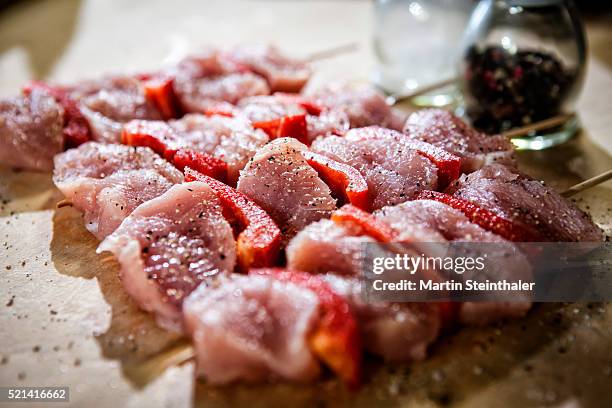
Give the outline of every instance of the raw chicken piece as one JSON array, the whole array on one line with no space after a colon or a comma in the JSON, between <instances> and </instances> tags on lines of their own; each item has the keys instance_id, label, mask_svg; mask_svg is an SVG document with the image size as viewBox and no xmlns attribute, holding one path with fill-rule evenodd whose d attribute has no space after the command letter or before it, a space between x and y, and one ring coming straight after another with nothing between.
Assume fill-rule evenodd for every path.
<instances>
[{"instance_id":1,"label":"raw chicken piece","mask_svg":"<svg viewBox=\"0 0 612 408\"><path fill-rule=\"evenodd\" d=\"M272 95L267 95L255 96L241 99L237 105L240 110L240 113L253 122L268 121L282 117L295 115L306 114L306 110L290 97L285 97L284 94L276 94Z\"/></svg>"},{"instance_id":2,"label":"raw chicken piece","mask_svg":"<svg viewBox=\"0 0 612 408\"><path fill-rule=\"evenodd\" d=\"M281 138L273 141L261 148L242 171L238 183L237 189L246 195L267 211L282 230L285 243L299 231L307 225L322 218L327 218L336 207L336 200L332 198L330 189L319 177L316 171L308 165L303 156L303 152L307 151L306 146L290 138Z\"/></svg>"},{"instance_id":3,"label":"raw chicken piece","mask_svg":"<svg viewBox=\"0 0 612 408\"><path fill-rule=\"evenodd\" d=\"M181 182L183 177L179 171L148 148L137 148L120 145L105 145L94 142L88 142L75 149L69 150L56 156L53 180L55 184L77 209L83 212L87 229L99 239L103 239L117 228L125 218L140 204L162 194L174 184Z\"/></svg>"},{"instance_id":4,"label":"raw chicken piece","mask_svg":"<svg viewBox=\"0 0 612 408\"><path fill-rule=\"evenodd\" d=\"M344 137L330 136L315 140L311 147L316 152L343 163L350 165L359 171L367 181L373 209L378 209L384 206L397 204L414 198L422 189L436 189L438 180L438 171L436 166L428 159L421 155L409 145L410 141L403 134L387 129L376 127L351 129Z\"/></svg>"},{"instance_id":5,"label":"raw chicken piece","mask_svg":"<svg viewBox=\"0 0 612 408\"><path fill-rule=\"evenodd\" d=\"M100 244L98 252L111 251L121 265L121 279L126 291L144 310L155 313L160 326L180 331L182 324L182 304L186 297L200 284L205 292L208 284L219 276L233 272L236 263L235 242L231 227L222 214L222 208L216 195L210 187L204 183L195 181L176 185L160 196L141 205L126 218L118 229Z\"/></svg>"},{"instance_id":6,"label":"raw chicken piece","mask_svg":"<svg viewBox=\"0 0 612 408\"><path fill-rule=\"evenodd\" d=\"M202 113L212 108L217 108L225 103L234 104L244 97L269 94L270 90L265 80L259 76L252 73L244 66L237 63L220 51L213 49L208 49L199 54L188 57L179 63L177 67L170 72L174 78L173 88L183 109L187 112Z\"/></svg>"},{"instance_id":7,"label":"raw chicken piece","mask_svg":"<svg viewBox=\"0 0 612 408\"><path fill-rule=\"evenodd\" d=\"M418 200L403 203L399 205L385 207L375 212L374 215L396 230L398 234L398 241L421 243L432 243L458 240L463 241L505 242L502 238L487 231L472 222L462 213L442 203L430 200Z\"/></svg>"},{"instance_id":8,"label":"raw chicken piece","mask_svg":"<svg viewBox=\"0 0 612 408\"><path fill-rule=\"evenodd\" d=\"M363 255L365 244L373 245L377 242L373 238L366 236L359 236L355 230L347 225L341 225L330 220L323 219L307 226L298 233L289 243L286 248L287 266L290 269L305 271L311 273L323 273L332 272L344 275L359 275L364 263Z\"/></svg>"},{"instance_id":9,"label":"raw chicken piece","mask_svg":"<svg viewBox=\"0 0 612 408\"><path fill-rule=\"evenodd\" d=\"M119 143L121 130L123 123L136 119L143 119L154 120L161 119L161 115L153 104L146 99L141 81L134 76L112 76L96 81L87 81L77 85L70 90L69 96L79 102L81 112L88 121L92 134L93 140L105 143Z\"/></svg>"},{"instance_id":10,"label":"raw chicken piece","mask_svg":"<svg viewBox=\"0 0 612 408\"><path fill-rule=\"evenodd\" d=\"M221 51L215 48L210 47L201 50L200 52L185 57L173 68L169 71L176 74L185 74L192 78L199 77L212 77L219 76L224 74L240 72L247 72L248 69L229 58Z\"/></svg>"},{"instance_id":11,"label":"raw chicken piece","mask_svg":"<svg viewBox=\"0 0 612 408\"><path fill-rule=\"evenodd\" d=\"M70 96L80 101L88 108L118 122L126 122L133 119L150 119L152 120L161 118L159 113L155 107L145 98L143 85L141 80L133 76L121 75L119 76L109 76L97 81L90 81L81 83L71 89Z\"/></svg>"},{"instance_id":12,"label":"raw chicken piece","mask_svg":"<svg viewBox=\"0 0 612 408\"><path fill-rule=\"evenodd\" d=\"M269 93L266 83L262 78L248 72L246 73L232 73L210 78L195 78L186 79L182 77L176 77L174 88L182 107L186 112L203 113L211 109L216 109L222 101L232 104L236 104L241 98L257 95L265 95Z\"/></svg>"},{"instance_id":13,"label":"raw chicken piece","mask_svg":"<svg viewBox=\"0 0 612 408\"><path fill-rule=\"evenodd\" d=\"M119 143L123 123L117 121L109 118L82 105L79 110L87 122L91 131L92 140L102 143L108 144Z\"/></svg>"},{"instance_id":14,"label":"raw chicken piece","mask_svg":"<svg viewBox=\"0 0 612 408\"><path fill-rule=\"evenodd\" d=\"M405 115L387 105L384 96L374 88L367 86L360 86L347 83L342 82L329 85L313 92L308 95L314 102L329 109L336 109L342 111L348 116L351 128L357 128L375 125L389 128L397 130L402 130L405 119Z\"/></svg>"},{"instance_id":15,"label":"raw chicken piece","mask_svg":"<svg viewBox=\"0 0 612 408\"><path fill-rule=\"evenodd\" d=\"M514 222L524 224L529 228L537 230L545 240L556 241L579 241L594 242L603 240L603 235L601 231L592 221L589 215L580 210L572 203L540 182L531 179L526 175L515 169L498 164L494 164L485 167L469 175L462 176L457 182L450 186L449 193L466 200L470 201L503 217Z\"/></svg>"},{"instance_id":16,"label":"raw chicken piece","mask_svg":"<svg viewBox=\"0 0 612 408\"><path fill-rule=\"evenodd\" d=\"M318 300L315 294L307 289L288 282L280 282L269 276L235 274L230 278L221 280L213 287L200 286L184 302L185 326L192 337L195 349L198 374L213 384L222 384L240 380L255 382L277 377L297 381L310 381L319 374L319 367L307 344L307 335L317 317Z\"/></svg>"},{"instance_id":17,"label":"raw chicken piece","mask_svg":"<svg viewBox=\"0 0 612 408\"><path fill-rule=\"evenodd\" d=\"M169 122L170 126L176 131L178 138L176 145L170 145L171 148L184 147L209 154L226 162L228 166L228 182L232 185L236 185L240 172L258 149L267 143L269 139L265 132L253 128L245 119L227 117L218 115L208 116L197 114L188 114L181 119Z\"/></svg>"},{"instance_id":18,"label":"raw chicken piece","mask_svg":"<svg viewBox=\"0 0 612 408\"><path fill-rule=\"evenodd\" d=\"M366 301L362 291L362 284L357 277L344 277L328 274L323 277L330 285L334 291L346 299L353 310L359 322L365 347L372 353L380 356L389 361L405 361L421 360L425 357L427 348L437 337L441 326L440 315L437 303L399 303Z\"/></svg>"},{"instance_id":19,"label":"raw chicken piece","mask_svg":"<svg viewBox=\"0 0 612 408\"><path fill-rule=\"evenodd\" d=\"M0 100L0 164L31 170L50 171L53 167L53 156L64 150L63 119L63 109L52 97L42 90L35 89L27 96L21 96Z\"/></svg>"},{"instance_id":20,"label":"raw chicken piece","mask_svg":"<svg viewBox=\"0 0 612 408\"><path fill-rule=\"evenodd\" d=\"M441 109L425 109L413 113L409 116L403 130L409 137L429 143L439 147L462 158L462 171L467 173L477 170L483 166L494 162L514 165L515 161L513 145L508 138L500 135L487 135L472 128L456 116L449 112Z\"/></svg>"},{"instance_id":21,"label":"raw chicken piece","mask_svg":"<svg viewBox=\"0 0 612 408\"><path fill-rule=\"evenodd\" d=\"M280 91L285 92L300 92L310 77L311 71L307 64L303 61L286 57L275 47L269 45L244 45L233 48L229 53L229 57L233 60L248 67L253 72L265 78L272 92Z\"/></svg>"}]
</instances>

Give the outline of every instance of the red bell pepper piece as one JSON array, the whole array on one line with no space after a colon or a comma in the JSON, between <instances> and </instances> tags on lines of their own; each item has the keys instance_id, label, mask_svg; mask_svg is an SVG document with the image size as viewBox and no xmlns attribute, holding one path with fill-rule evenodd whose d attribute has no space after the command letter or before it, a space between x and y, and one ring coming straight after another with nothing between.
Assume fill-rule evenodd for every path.
<instances>
[{"instance_id":1,"label":"red bell pepper piece","mask_svg":"<svg viewBox=\"0 0 612 408\"><path fill-rule=\"evenodd\" d=\"M288 116L281 118L281 121L279 131L279 137L292 137L304 143L307 143L307 137L308 133L306 117L305 115L295 115L293 116Z\"/></svg>"},{"instance_id":2,"label":"red bell pepper piece","mask_svg":"<svg viewBox=\"0 0 612 408\"><path fill-rule=\"evenodd\" d=\"M189 149L182 149L174 150L168 149L164 155L165 158L181 171L185 171L186 168L190 168L200 173L218 180L223 181L227 180L227 174L228 170L227 163L209 154Z\"/></svg>"},{"instance_id":3,"label":"red bell pepper piece","mask_svg":"<svg viewBox=\"0 0 612 408\"><path fill-rule=\"evenodd\" d=\"M305 272L288 270L277 268L270 269L252 269L249 274L269 276L283 282L290 282L309 289L315 293L319 301L320 318L309 335L308 341L312 352L344 380L348 387L354 389L360 385L362 352L361 341L357 321L346 300L332 290L328 284L319 276L310 274Z\"/></svg>"},{"instance_id":4,"label":"red bell pepper piece","mask_svg":"<svg viewBox=\"0 0 612 408\"><path fill-rule=\"evenodd\" d=\"M218 181L187 167L185 171L185 181L202 181L209 185L217 195L225 209L239 225L241 229L237 239L237 252L240 270L246 271L251 267L265 267L274 265L278 257L281 244L281 231L272 219L265 211L246 196L230 186Z\"/></svg>"},{"instance_id":5,"label":"red bell pepper piece","mask_svg":"<svg viewBox=\"0 0 612 408\"><path fill-rule=\"evenodd\" d=\"M36 88L44 90L56 100L62 107L64 111L63 129L63 133L65 140L66 148L71 148L76 147L92 139L91 131L87 121L81 112L76 101L69 96L67 89L60 87L52 86L40 81L32 81L22 89L26 95Z\"/></svg>"},{"instance_id":6,"label":"red bell pepper piece","mask_svg":"<svg viewBox=\"0 0 612 408\"><path fill-rule=\"evenodd\" d=\"M179 141L173 129L167 123L160 121L132 120L124 125L121 134L121 143L131 146L140 146L149 147L157 153L163 156L165 155L170 146L174 146Z\"/></svg>"},{"instance_id":7,"label":"red bell pepper piece","mask_svg":"<svg viewBox=\"0 0 612 408\"><path fill-rule=\"evenodd\" d=\"M280 119L276 119L269 121L263 121L253 122L253 127L256 129L260 129L264 131L269 137L273 139L278 137L280 126Z\"/></svg>"},{"instance_id":8,"label":"red bell pepper piece","mask_svg":"<svg viewBox=\"0 0 612 408\"><path fill-rule=\"evenodd\" d=\"M302 107L302 108L306 110L309 115L318 116L322 113L323 109L322 107L312 102L304 100L301 101L297 103Z\"/></svg>"},{"instance_id":9,"label":"red bell pepper piece","mask_svg":"<svg viewBox=\"0 0 612 408\"><path fill-rule=\"evenodd\" d=\"M277 92L273 95L281 100L296 104L305 110L309 115L316 116L320 115L324 109L319 105L310 100L302 95L297 94L285 93L281 92Z\"/></svg>"},{"instance_id":10,"label":"red bell pepper piece","mask_svg":"<svg viewBox=\"0 0 612 408\"><path fill-rule=\"evenodd\" d=\"M179 138L171 127L163 121L157 121L133 120L124 125L121 135L121 143L132 146L144 146L150 148L170 162L181 171L189 167L211 177L223 181L227 179L227 163L206 153L180 147L181 145Z\"/></svg>"},{"instance_id":11,"label":"red bell pepper piece","mask_svg":"<svg viewBox=\"0 0 612 408\"><path fill-rule=\"evenodd\" d=\"M265 131L271 139L274 139L284 137L291 137L296 139L303 143L308 143L308 132L306 119L306 115L302 114L301 115L285 116L274 120L266 121L254 122L252 127Z\"/></svg>"},{"instance_id":12,"label":"red bell pepper piece","mask_svg":"<svg viewBox=\"0 0 612 408\"><path fill-rule=\"evenodd\" d=\"M415 199L427 199L440 202L460 211L472 222L487 230L504 238L510 241L519 242L537 242L542 240L540 236L534 231L524 226L511 221L477 205L469 201L444 193L433 191L422 191Z\"/></svg>"},{"instance_id":13,"label":"red bell pepper piece","mask_svg":"<svg viewBox=\"0 0 612 408\"><path fill-rule=\"evenodd\" d=\"M173 87L174 78L170 76L153 76L143 82L145 98L157 108L164 120L174 119L179 117L181 112L180 113L179 103Z\"/></svg>"},{"instance_id":14,"label":"red bell pepper piece","mask_svg":"<svg viewBox=\"0 0 612 408\"><path fill-rule=\"evenodd\" d=\"M342 197L346 203L350 203L365 211L369 209L368 185L365 179L355 168L328 158L313 152L305 152L304 157L310 166L314 168L322 179L338 197Z\"/></svg>"},{"instance_id":15,"label":"red bell pepper piece","mask_svg":"<svg viewBox=\"0 0 612 408\"><path fill-rule=\"evenodd\" d=\"M349 223L361 230L362 234L367 235L382 243L392 242L396 239L397 235L396 231L392 229L389 225L379 220L369 213L360 209L353 205L347 204L332 213L331 219L337 223Z\"/></svg>"},{"instance_id":16,"label":"red bell pepper piece","mask_svg":"<svg viewBox=\"0 0 612 408\"><path fill-rule=\"evenodd\" d=\"M431 144L425 142L414 140L410 140L408 143L412 149L416 150L419 154L428 159L438 167L438 182L440 189L444 189L453 181L460 177L461 171L461 167L462 161L460 157L450 153L445 150Z\"/></svg>"}]
</instances>

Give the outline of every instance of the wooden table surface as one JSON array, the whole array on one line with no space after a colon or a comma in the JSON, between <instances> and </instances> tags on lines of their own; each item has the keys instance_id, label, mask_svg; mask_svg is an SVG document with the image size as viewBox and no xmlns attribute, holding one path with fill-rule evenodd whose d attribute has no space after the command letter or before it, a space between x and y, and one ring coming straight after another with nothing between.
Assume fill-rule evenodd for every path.
<instances>
[{"instance_id":1,"label":"wooden table surface","mask_svg":"<svg viewBox=\"0 0 612 408\"><path fill-rule=\"evenodd\" d=\"M526 319L490 328L465 330L435 344L427 361L407 366L384 366L375 361L367 362L368 382L360 393L349 394L331 378L309 387L288 385L209 387L193 380L193 364L165 367L164 362L183 340L156 327L149 315L140 312L124 293L117 278L116 262L95 254L96 240L83 228L81 216L71 208L54 209L55 202L61 198L48 175L0 169L0 385L70 386L70 405L131 406L263 406L270 405L313 406L434 406L452 404L463 406L612 406L612 308L607 304L538 306ZM335 79L366 80L375 61L370 46L372 27L372 4L368 1L163 1L50 0L20 3L0 13L0 97L17 93L24 82L35 77L68 82L109 72L155 68L205 44L225 46L248 41L273 42L297 56L355 41L361 45L359 51L316 64L315 84ZM577 107L586 130L573 142L546 152L520 153L521 168L561 189L612 167L612 115L612 18L600 17L587 23L590 52L586 85ZM608 183L578 197L578 201L610 235L612 191Z\"/></svg>"}]
</instances>

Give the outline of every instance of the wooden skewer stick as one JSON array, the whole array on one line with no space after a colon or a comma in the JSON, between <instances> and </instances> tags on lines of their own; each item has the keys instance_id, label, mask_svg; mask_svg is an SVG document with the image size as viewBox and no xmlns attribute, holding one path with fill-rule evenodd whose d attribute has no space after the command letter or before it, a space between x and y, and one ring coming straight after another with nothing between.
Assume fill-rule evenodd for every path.
<instances>
[{"instance_id":1,"label":"wooden skewer stick","mask_svg":"<svg viewBox=\"0 0 612 408\"><path fill-rule=\"evenodd\" d=\"M604 182L612 178L612 169L611 169L601 174L584 181L573 186L561 193L562 196L567 198L579 193Z\"/></svg>"},{"instance_id":2,"label":"wooden skewer stick","mask_svg":"<svg viewBox=\"0 0 612 408\"><path fill-rule=\"evenodd\" d=\"M334 57L344 54L354 52L359 48L359 43L353 42L331 48L325 50L314 52L307 56L304 60L310 63Z\"/></svg>"},{"instance_id":3,"label":"wooden skewer stick","mask_svg":"<svg viewBox=\"0 0 612 408\"><path fill-rule=\"evenodd\" d=\"M116 259L114 255L110 255L101 259L101 262L104 263L112 263L116 262Z\"/></svg>"},{"instance_id":4,"label":"wooden skewer stick","mask_svg":"<svg viewBox=\"0 0 612 408\"><path fill-rule=\"evenodd\" d=\"M512 138L527 135L532 132L546 129L561 125L570 119L575 117L575 113L570 113L568 114L563 114L524 126L507 131L502 133L502 135L508 138Z\"/></svg>"},{"instance_id":5,"label":"wooden skewer stick","mask_svg":"<svg viewBox=\"0 0 612 408\"><path fill-rule=\"evenodd\" d=\"M56 208L61 208L69 206L73 206L73 204L71 200L67 199L63 199L56 204Z\"/></svg>"},{"instance_id":6,"label":"wooden skewer stick","mask_svg":"<svg viewBox=\"0 0 612 408\"><path fill-rule=\"evenodd\" d=\"M163 361L163 365L168 367L177 366L195 358L195 351L191 343L182 343L177 346L171 349L164 353Z\"/></svg>"},{"instance_id":7,"label":"wooden skewer stick","mask_svg":"<svg viewBox=\"0 0 612 408\"><path fill-rule=\"evenodd\" d=\"M389 107L397 104L411 99L417 96L428 93L436 89L444 87L454 83L457 81L457 78L450 78L442 81L416 89L412 92L407 94L392 94L386 98L386 103Z\"/></svg>"},{"instance_id":8,"label":"wooden skewer stick","mask_svg":"<svg viewBox=\"0 0 612 408\"><path fill-rule=\"evenodd\" d=\"M191 344L186 344L177 348L176 353L174 353L171 360L172 364L170 365L179 365L184 363L190 360L195 358L195 350Z\"/></svg>"},{"instance_id":9,"label":"wooden skewer stick","mask_svg":"<svg viewBox=\"0 0 612 408\"><path fill-rule=\"evenodd\" d=\"M191 344L192 343L182 343L168 351L157 357L156 357L152 363L156 366L155 368L157 372L162 372L172 367L179 366L192 360L195 358L195 350Z\"/></svg>"},{"instance_id":10,"label":"wooden skewer stick","mask_svg":"<svg viewBox=\"0 0 612 408\"><path fill-rule=\"evenodd\" d=\"M181 340L179 344L154 356L142 364L131 366L127 366L126 370L132 378L137 378L139 383L143 385L147 384L152 381L168 369L179 366L195 358L194 350L191 344Z\"/></svg>"}]
</instances>

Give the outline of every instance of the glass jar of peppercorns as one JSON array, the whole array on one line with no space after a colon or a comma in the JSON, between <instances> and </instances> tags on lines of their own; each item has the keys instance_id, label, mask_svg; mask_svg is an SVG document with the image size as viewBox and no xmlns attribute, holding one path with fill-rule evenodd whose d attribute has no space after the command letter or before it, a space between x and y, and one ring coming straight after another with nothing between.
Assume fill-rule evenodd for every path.
<instances>
[{"instance_id":1,"label":"glass jar of peppercorns","mask_svg":"<svg viewBox=\"0 0 612 408\"><path fill-rule=\"evenodd\" d=\"M464 38L463 52L459 66L463 100L462 109L474 126L480 130L490 133L498 133L526 127L553 118L560 118L554 122L562 124L544 131L529 131L512 139L520 149L543 149L566 141L576 132L578 125L574 115L563 116L573 111L575 99L582 85L586 55L586 48L583 28L572 0L481 0L472 13Z\"/></svg>"}]
</instances>

